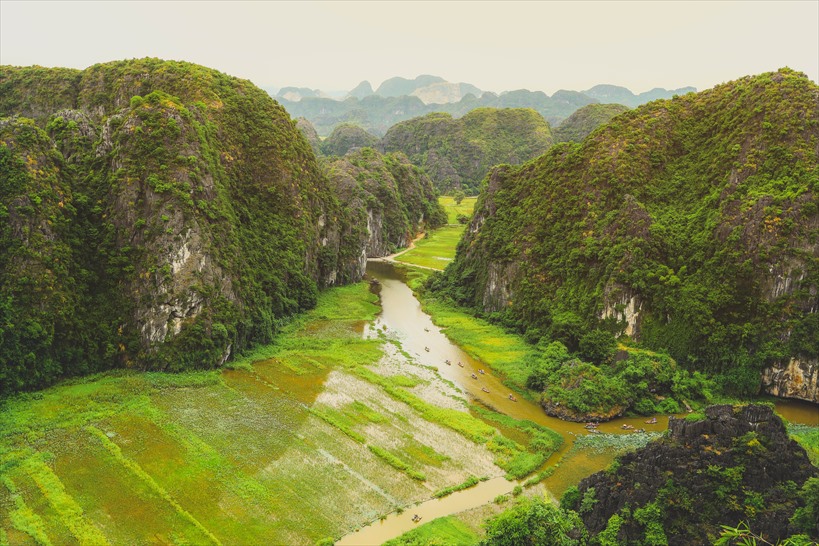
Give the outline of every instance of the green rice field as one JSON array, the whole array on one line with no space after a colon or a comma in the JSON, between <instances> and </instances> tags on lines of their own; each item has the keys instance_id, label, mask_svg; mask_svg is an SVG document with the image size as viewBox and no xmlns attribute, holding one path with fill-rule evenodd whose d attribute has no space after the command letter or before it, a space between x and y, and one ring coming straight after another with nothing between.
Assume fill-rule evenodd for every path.
<instances>
[{"instance_id":1,"label":"green rice field","mask_svg":"<svg viewBox=\"0 0 819 546\"><path fill-rule=\"evenodd\" d=\"M449 224L426 234L425 237L415 242L415 247L397 257L396 261L407 264L442 270L454 259L456 247L467 225L457 223L457 215L462 214L470 216L474 208L477 198L473 197L465 198L460 204L456 205L452 197L443 196L438 199L447 212Z\"/></svg>"}]
</instances>

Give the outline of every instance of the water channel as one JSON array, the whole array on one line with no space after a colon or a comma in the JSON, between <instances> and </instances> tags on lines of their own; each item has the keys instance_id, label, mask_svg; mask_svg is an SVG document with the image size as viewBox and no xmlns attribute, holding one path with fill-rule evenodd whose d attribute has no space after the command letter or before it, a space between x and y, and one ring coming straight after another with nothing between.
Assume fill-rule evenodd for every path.
<instances>
[{"instance_id":1,"label":"water channel","mask_svg":"<svg viewBox=\"0 0 819 546\"><path fill-rule=\"evenodd\" d=\"M367 269L368 276L379 281L382 311L371 327L384 330L399 340L404 350L423 365L436 367L441 376L451 381L464 391L471 402L483 405L518 419L526 419L546 426L560 433L564 440L562 448L547 461L548 466L560 461L560 467L543 483L549 491L558 498L568 486L576 484L583 478L606 467L615 458L613 453L592 452L588 450L570 451L577 436L588 434L583 424L565 421L546 415L540 406L519 396L515 402L509 399L510 392L485 364L473 358L450 341L422 310L419 302L392 263L370 260ZM340 546L380 544L417 526L412 517L417 514L424 522L486 504L499 495L510 493L517 483L497 478L440 499L433 499L410 508L400 514L396 513L346 536L336 543ZM815 405L796 401L777 402L777 412L791 422L819 426L819 413ZM604 433L633 434L621 428L626 423L653 433L667 430L669 416L657 416L657 424L645 424L645 418L619 418L600 425L599 430Z\"/></svg>"}]
</instances>

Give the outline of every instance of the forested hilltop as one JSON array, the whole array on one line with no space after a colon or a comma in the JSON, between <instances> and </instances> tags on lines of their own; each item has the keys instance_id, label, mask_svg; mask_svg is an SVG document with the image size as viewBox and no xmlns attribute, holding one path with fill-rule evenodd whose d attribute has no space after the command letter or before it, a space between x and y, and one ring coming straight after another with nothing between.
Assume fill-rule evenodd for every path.
<instances>
[{"instance_id":1,"label":"forested hilltop","mask_svg":"<svg viewBox=\"0 0 819 546\"><path fill-rule=\"evenodd\" d=\"M216 366L249 345L270 340L287 316L314 305L319 287L361 279L371 232L362 233L360 218L371 206L367 201L344 202L316 162L315 155L283 108L251 83L190 63L146 59L98 64L85 70L0 67L0 348L0 394L46 385L58 378L116 367L133 367L172 370ZM408 206L417 228L431 205L426 194Z\"/></svg>"},{"instance_id":2,"label":"forested hilltop","mask_svg":"<svg viewBox=\"0 0 819 546\"><path fill-rule=\"evenodd\" d=\"M525 331L531 340L559 341L572 351L611 335L624 334L648 348L665 351L687 369L711 372L736 394L756 393L764 370L767 389L776 394L817 401L819 342L819 170L819 87L803 75L786 69L739 80L703 92L654 102L622 114L578 144L564 143L521 167L500 166L492 172L478 202L473 222L460 244L455 261L433 287L462 303ZM581 378L607 375L604 360L601 368L572 365ZM558 402L565 393L556 389L550 397Z\"/></svg>"},{"instance_id":3,"label":"forested hilltop","mask_svg":"<svg viewBox=\"0 0 819 546\"><path fill-rule=\"evenodd\" d=\"M457 119L446 113L435 113L399 123L389 129L379 145L386 152L404 152L414 164L422 167L430 176L438 189L443 193L459 189L476 194L481 181L492 166L502 163L520 164L545 152L554 143L549 125L536 111L526 108L479 108Z\"/></svg>"}]
</instances>

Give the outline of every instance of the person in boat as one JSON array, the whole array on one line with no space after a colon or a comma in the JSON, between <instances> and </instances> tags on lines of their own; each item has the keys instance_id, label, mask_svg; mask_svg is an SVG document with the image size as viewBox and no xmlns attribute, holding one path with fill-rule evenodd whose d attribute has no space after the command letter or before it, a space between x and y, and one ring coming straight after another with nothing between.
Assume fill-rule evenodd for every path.
<instances>
[{"instance_id":1,"label":"person in boat","mask_svg":"<svg viewBox=\"0 0 819 546\"><path fill-rule=\"evenodd\" d=\"M646 424L655 424L657 423L657 419L656 417L652 417L651 419L645 421Z\"/></svg>"},{"instance_id":2,"label":"person in boat","mask_svg":"<svg viewBox=\"0 0 819 546\"><path fill-rule=\"evenodd\" d=\"M632 425L628 424L623 424L621 428L625 430L633 430L634 428Z\"/></svg>"},{"instance_id":3,"label":"person in boat","mask_svg":"<svg viewBox=\"0 0 819 546\"><path fill-rule=\"evenodd\" d=\"M463 365L459 360L458 362L458 366L463 367Z\"/></svg>"},{"instance_id":4,"label":"person in boat","mask_svg":"<svg viewBox=\"0 0 819 546\"><path fill-rule=\"evenodd\" d=\"M488 393L489 393L489 391L486 387L482 387L482 391Z\"/></svg>"},{"instance_id":5,"label":"person in boat","mask_svg":"<svg viewBox=\"0 0 819 546\"><path fill-rule=\"evenodd\" d=\"M477 379L477 376L473 373L472 372L471 376L473 379Z\"/></svg>"},{"instance_id":6,"label":"person in boat","mask_svg":"<svg viewBox=\"0 0 819 546\"><path fill-rule=\"evenodd\" d=\"M515 402L517 401L516 397L515 397L510 393L508 396L509 400Z\"/></svg>"},{"instance_id":7,"label":"person in boat","mask_svg":"<svg viewBox=\"0 0 819 546\"><path fill-rule=\"evenodd\" d=\"M424 349L427 353L428 352L431 350L429 348L425 346Z\"/></svg>"},{"instance_id":8,"label":"person in boat","mask_svg":"<svg viewBox=\"0 0 819 546\"><path fill-rule=\"evenodd\" d=\"M485 371L482 369L477 370L479 371L479 373L483 375L484 373L485 375Z\"/></svg>"}]
</instances>

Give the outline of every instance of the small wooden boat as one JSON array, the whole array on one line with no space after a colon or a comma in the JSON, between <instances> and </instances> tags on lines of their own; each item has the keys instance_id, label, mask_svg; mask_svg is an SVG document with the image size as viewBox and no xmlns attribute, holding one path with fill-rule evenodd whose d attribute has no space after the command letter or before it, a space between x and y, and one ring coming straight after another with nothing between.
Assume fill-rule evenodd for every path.
<instances>
[{"instance_id":1,"label":"small wooden boat","mask_svg":"<svg viewBox=\"0 0 819 546\"><path fill-rule=\"evenodd\" d=\"M652 417L651 419L645 421L646 424L655 424L657 423L657 419L656 417Z\"/></svg>"},{"instance_id":2,"label":"small wooden boat","mask_svg":"<svg viewBox=\"0 0 819 546\"><path fill-rule=\"evenodd\" d=\"M448 365L451 365L451 361L447 359L446 361L445 359L445 363Z\"/></svg>"},{"instance_id":3,"label":"small wooden boat","mask_svg":"<svg viewBox=\"0 0 819 546\"><path fill-rule=\"evenodd\" d=\"M518 402L517 401L516 397L511 394L509 394L508 399L514 402Z\"/></svg>"},{"instance_id":4,"label":"small wooden boat","mask_svg":"<svg viewBox=\"0 0 819 546\"><path fill-rule=\"evenodd\" d=\"M430 349L428 347L424 347L424 349L426 352L430 352Z\"/></svg>"},{"instance_id":5,"label":"small wooden boat","mask_svg":"<svg viewBox=\"0 0 819 546\"><path fill-rule=\"evenodd\" d=\"M478 371L481 375L485 374L485 371L483 369L479 369Z\"/></svg>"},{"instance_id":6,"label":"small wooden boat","mask_svg":"<svg viewBox=\"0 0 819 546\"><path fill-rule=\"evenodd\" d=\"M458 366L463 367L465 366L459 361L458 364Z\"/></svg>"},{"instance_id":7,"label":"small wooden boat","mask_svg":"<svg viewBox=\"0 0 819 546\"><path fill-rule=\"evenodd\" d=\"M471 377L474 379L478 379L478 377L473 373L472 372Z\"/></svg>"},{"instance_id":8,"label":"small wooden boat","mask_svg":"<svg viewBox=\"0 0 819 546\"><path fill-rule=\"evenodd\" d=\"M632 430L635 428L631 425L629 424L625 424L620 427L624 430Z\"/></svg>"},{"instance_id":9,"label":"small wooden boat","mask_svg":"<svg viewBox=\"0 0 819 546\"><path fill-rule=\"evenodd\" d=\"M486 393L487 393L491 392L485 387L481 387L483 388L481 390Z\"/></svg>"}]
</instances>

